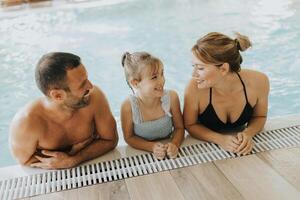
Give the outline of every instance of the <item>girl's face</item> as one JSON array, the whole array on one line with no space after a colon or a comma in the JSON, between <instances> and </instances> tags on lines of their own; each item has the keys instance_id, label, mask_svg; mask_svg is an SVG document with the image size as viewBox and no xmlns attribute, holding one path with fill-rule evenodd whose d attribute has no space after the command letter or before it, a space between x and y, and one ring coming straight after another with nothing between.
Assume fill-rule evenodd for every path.
<instances>
[{"instance_id":1,"label":"girl's face","mask_svg":"<svg viewBox=\"0 0 300 200\"><path fill-rule=\"evenodd\" d=\"M221 78L221 73L219 72L219 68L214 65L210 64L206 64L204 63L193 54L192 61L192 65L194 68L192 76L197 82L197 87L200 89L209 88L214 86L222 77Z\"/></svg>"},{"instance_id":2,"label":"girl's face","mask_svg":"<svg viewBox=\"0 0 300 200\"><path fill-rule=\"evenodd\" d=\"M140 80L137 84L137 89L140 94L144 96L155 97L162 97L164 93L164 86L165 82L164 71L162 66L159 66L158 68L153 71L154 70L149 67L147 67L142 71L141 78L141 82Z\"/></svg>"}]
</instances>

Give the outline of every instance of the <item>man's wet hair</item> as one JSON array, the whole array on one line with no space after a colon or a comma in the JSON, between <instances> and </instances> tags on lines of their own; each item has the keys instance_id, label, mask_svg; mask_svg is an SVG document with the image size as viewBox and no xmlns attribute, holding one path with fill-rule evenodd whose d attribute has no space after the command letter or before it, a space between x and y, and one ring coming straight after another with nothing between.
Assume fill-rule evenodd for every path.
<instances>
[{"instance_id":1,"label":"man's wet hair","mask_svg":"<svg viewBox=\"0 0 300 200\"><path fill-rule=\"evenodd\" d=\"M70 53L62 52L53 52L43 55L38 62L35 71L35 77L36 83L39 89L48 97L50 89L62 89L66 91L70 91L66 80L67 70L76 68L81 64L81 60L79 56Z\"/></svg>"}]
</instances>

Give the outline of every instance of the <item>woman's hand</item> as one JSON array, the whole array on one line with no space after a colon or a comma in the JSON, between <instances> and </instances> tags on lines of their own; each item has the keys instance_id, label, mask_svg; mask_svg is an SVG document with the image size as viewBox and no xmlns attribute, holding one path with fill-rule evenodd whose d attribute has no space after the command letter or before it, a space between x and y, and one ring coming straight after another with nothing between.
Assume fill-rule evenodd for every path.
<instances>
[{"instance_id":1,"label":"woman's hand","mask_svg":"<svg viewBox=\"0 0 300 200\"><path fill-rule=\"evenodd\" d=\"M171 143L166 144L167 154L168 157L172 159L176 158L178 153L178 147L174 144L170 142Z\"/></svg>"},{"instance_id":2,"label":"woman's hand","mask_svg":"<svg viewBox=\"0 0 300 200\"><path fill-rule=\"evenodd\" d=\"M254 144L252 137L253 136L251 136L245 132L239 132L237 135L238 141L241 143L237 149L237 152L236 153L240 155L246 155L250 153L252 151Z\"/></svg>"},{"instance_id":3,"label":"woman's hand","mask_svg":"<svg viewBox=\"0 0 300 200\"><path fill-rule=\"evenodd\" d=\"M153 147L153 153L156 158L160 160L164 159L166 155L166 145L163 144L159 142L158 142L154 144Z\"/></svg>"},{"instance_id":4,"label":"woman's hand","mask_svg":"<svg viewBox=\"0 0 300 200\"><path fill-rule=\"evenodd\" d=\"M239 148L240 144L240 143L237 137L232 135L222 135L221 141L219 142L219 146L226 151L227 151L231 152L236 153L238 148Z\"/></svg>"}]
</instances>

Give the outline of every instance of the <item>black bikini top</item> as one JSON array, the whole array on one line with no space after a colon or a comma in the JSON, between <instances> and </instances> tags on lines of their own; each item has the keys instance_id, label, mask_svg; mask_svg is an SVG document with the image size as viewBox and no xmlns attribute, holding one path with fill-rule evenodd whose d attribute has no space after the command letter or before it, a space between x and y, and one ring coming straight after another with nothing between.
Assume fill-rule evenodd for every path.
<instances>
[{"instance_id":1,"label":"black bikini top","mask_svg":"<svg viewBox=\"0 0 300 200\"><path fill-rule=\"evenodd\" d=\"M250 120L253 114L253 107L249 104L245 85L241 78L239 74L237 73L238 76L243 86L244 94L245 94L246 104L239 118L234 122L233 123L229 122L229 120L225 123L220 120L212 104L212 88L210 88L210 97L209 103L205 110L198 116L198 123L202 124L206 127L214 131L227 131L242 127L246 125Z\"/></svg>"}]
</instances>

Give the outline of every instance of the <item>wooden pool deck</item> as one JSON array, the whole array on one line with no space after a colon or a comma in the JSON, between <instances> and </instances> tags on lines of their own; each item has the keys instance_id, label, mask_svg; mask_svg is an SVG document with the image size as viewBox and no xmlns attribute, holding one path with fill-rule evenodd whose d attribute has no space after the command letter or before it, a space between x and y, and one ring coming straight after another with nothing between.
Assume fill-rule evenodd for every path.
<instances>
[{"instance_id":1,"label":"wooden pool deck","mask_svg":"<svg viewBox=\"0 0 300 200\"><path fill-rule=\"evenodd\" d=\"M158 199L210 199L277 199L300 199L300 146L286 149L279 149L246 156L230 159L221 160L172 170L105 183L90 186L32 197L27 199L35 200L40 199L96 199ZM266 130L275 129L300 124L300 115L267 120ZM127 146L118 148L112 152L107 154L102 157L89 162L90 163L119 158L125 156L135 155L144 152L135 150ZM4 174L8 177L27 174L30 172L22 170L19 166L14 168L12 167L5 169L0 167L0 178ZM188 136L184 144L185 145L196 143L197 141Z\"/></svg>"}]
</instances>

